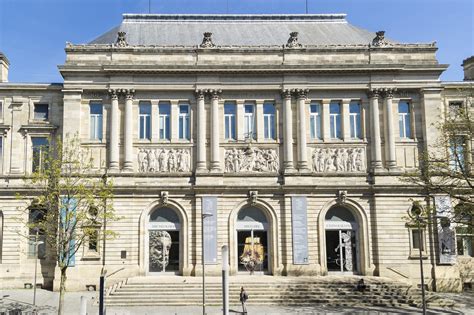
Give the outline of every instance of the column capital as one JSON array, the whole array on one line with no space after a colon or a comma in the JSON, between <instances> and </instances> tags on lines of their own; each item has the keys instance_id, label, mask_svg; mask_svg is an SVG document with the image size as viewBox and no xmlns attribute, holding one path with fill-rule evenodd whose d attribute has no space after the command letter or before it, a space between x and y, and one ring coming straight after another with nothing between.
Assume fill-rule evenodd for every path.
<instances>
[{"instance_id":1,"label":"column capital","mask_svg":"<svg viewBox=\"0 0 474 315\"><path fill-rule=\"evenodd\" d=\"M220 89L208 89L206 92L209 94L212 99L219 99L221 94L222 94L222 90Z\"/></svg>"},{"instance_id":2,"label":"column capital","mask_svg":"<svg viewBox=\"0 0 474 315\"><path fill-rule=\"evenodd\" d=\"M385 88L380 90L381 94L384 98L393 98L394 93L397 91L397 88Z\"/></svg>"},{"instance_id":3,"label":"column capital","mask_svg":"<svg viewBox=\"0 0 474 315\"><path fill-rule=\"evenodd\" d=\"M126 99L132 99L134 98L135 90L133 89L122 89L121 92L125 95Z\"/></svg>"},{"instance_id":4,"label":"column capital","mask_svg":"<svg viewBox=\"0 0 474 315\"><path fill-rule=\"evenodd\" d=\"M379 97L381 93L381 89L370 89L367 93L368 98L377 98Z\"/></svg>"},{"instance_id":5,"label":"column capital","mask_svg":"<svg viewBox=\"0 0 474 315\"><path fill-rule=\"evenodd\" d=\"M283 99L291 99L292 95L292 93L290 89L282 89L280 92Z\"/></svg>"},{"instance_id":6,"label":"column capital","mask_svg":"<svg viewBox=\"0 0 474 315\"><path fill-rule=\"evenodd\" d=\"M309 92L309 89L293 89L292 91L295 95L297 99L306 99Z\"/></svg>"},{"instance_id":7,"label":"column capital","mask_svg":"<svg viewBox=\"0 0 474 315\"><path fill-rule=\"evenodd\" d=\"M196 89L195 92L196 98L199 99L204 99L205 97L206 90L202 89Z\"/></svg>"},{"instance_id":8,"label":"column capital","mask_svg":"<svg viewBox=\"0 0 474 315\"><path fill-rule=\"evenodd\" d=\"M118 99L118 95L120 92L120 90L114 89L109 89L108 92L111 99L116 100Z\"/></svg>"}]
</instances>

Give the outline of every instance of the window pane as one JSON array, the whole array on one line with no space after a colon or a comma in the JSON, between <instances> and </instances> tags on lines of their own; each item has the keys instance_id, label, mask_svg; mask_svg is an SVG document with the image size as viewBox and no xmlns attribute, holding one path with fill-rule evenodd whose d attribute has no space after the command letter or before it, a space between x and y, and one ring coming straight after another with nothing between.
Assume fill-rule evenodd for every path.
<instances>
[{"instance_id":1,"label":"window pane","mask_svg":"<svg viewBox=\"0 0 474 315\"><path fill-rule=\"evenodd\" d=\"M143 115L151 115L151 105L149 104L140 104L139 107L139 113Z\"/></svg>"},{"instance_id":2,"label":"window pane","mask_svg":"<svg viewBox=\"0 0 474 315\"><path fill-rule=\"evenodd\" d=\"M350 105L350 113L355 113L360 114L360 104L357 102L351 102Z\"/></svg>"},{"instance_id":3,"label":"window pane","mask_svg":"<svg viewBox=\"0 0 474 315\"><path fill-rule=\"evenodd\" d=\"M409 103L405 101L400 101L399 106L399 113L409 113Z\"/></svg>"},{"instance_id":4,"label":"window pane","mask_svg":"<svg viewBox=\"0 0 474 315\"><path fill-rule=\"evenodd\" d=\"M139 105L139 138L142 139L151 139L151 104L147 103L142 103L140 104Z\"/></svg>"},{"instance_id":5,"label":"window pane","mask_svg":"<svg viewBox=\"0 0 474 315\"><path fill-rule=\"evenodd\" d=\"M189 140L190 138L190 127L189 110L189 106L187 105L181 105L179 106L178 133L179 139L185 139Z\"/></svg>"},{"instance_id":6,"label":"window pane","mask_svg":"<svg viewBox=\"0 0 474 315\"><path fill-rule=\"evenodd\" d=\"M160 126L160 139L165 139L169 140L170 138L170 104L160 104L159 106Z\"/></svg>"},{"instance_id":7,"label":"window pane","mask_svg":"<svg viewBox=\"0 0 474 315\"><path fill-rule=\"evenodd\" d=\"M101 140L102 138L102 130L103 108L102 104L95 103L91 103L90 106L90 138L93 140Z\"/></svg>"},{"instance_id":8,"label":"window pane","mask_svg":"<svg viewBox=\"0 0 474 315\"><path fill-rule=\"evenodd\" d=\"M236 106L235 104L231 104L227 103L227 105L226 103L224 107L225 113L226 114L231 114L235 115L236 111Z\"/></svg>"},{"instance_id":9,"label":"window pane","mask_svg":"<svg viewBox=\"0 0 474 315\"><path fill-rule=\"evenodd\" d=\"M236 105L233 103L226 103L224 106L225 131L225 138L228 139L236 139L235 121L236 109Z\"/></svg>"},{"instance_id":10,"label":"window pane","mask_svg":"<svg viewBox=\"0 0 474 315\"><path fill-rule=\"evenodd\" d=\"M414 249L420 249L420 245L422 251L424 250L423 245L423 231L421 231L421 241L420 238L420 231L418 230L412 230L412 234L413 246Z\"/></svg>"},{"instance_id":11,"label":"window pane","mask_svg":"<svg viewBox=\"0 0 474 315\"><path fill-rule=\"evenodd\" d=\"M90 105L90 114L102 115L103 111L103 107L102 104L93 103L91 104Z\"/></svg>"},{"instance_id":12,"label":"window pane","mask_svg":"<svg viewBox=\"0 0 474 315\"><path fill-rule=\"evenodd\" d=\"M34 119L37 120L47 120L48 118L48 104L34 104Z\"/></svg>"},{"instance_id":13,"label":"window pane","mask_svg":"<svg viewBox=\"0 0 474 315\"><path fill-rule=\"evenodd\" d=\"M264 114L275 114L275 107L273 103L264 103L263 107L264 111Z\"/></svg>"},{"instance_id":14,"label":"window pane","mask_svg":"<svg viewBox=\"0 0 474 315\"><path fill-rule=\"evenodd\" d=\"M43 168L48 146L48 139L44 137L35 137L31 138L32 142L33 158L33 164L32 168L33 172L35 172Z\"/></svg>"},{"instance_id":15,"label":"window pane","mask_svg":"<svg viewBox=\"0 0 474 315\"><path fill-rule=\"evenodd\" d=\"M340 105L339 103L331 102L330 107L330 113L333 114L340 114Z\"/></svg>"}]
</instances>

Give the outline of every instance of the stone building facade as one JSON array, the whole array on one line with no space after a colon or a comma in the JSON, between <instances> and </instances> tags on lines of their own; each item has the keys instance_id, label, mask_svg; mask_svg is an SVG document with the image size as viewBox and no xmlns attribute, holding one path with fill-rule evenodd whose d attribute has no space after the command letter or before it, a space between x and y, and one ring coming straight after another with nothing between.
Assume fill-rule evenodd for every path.
<instances>
[{"instance_id":1,"label":"stone building facade","mask_svg":"<svg viewBox=\"0 0 474 315\"><path fill-rule=\"evenodd\" d=\"M383 32L374 33L354 27L341 15L145 15L125 14L122 24L88 44L66 44L66 62L58 68L64 79L63 84L26 84L8 83L8 59L0 54L1 156L0 208L1 218L0 264L2 282L9 286L20 286L31 281L34 260L29 242L19 237L17 231L24 229L15 218L24 214L29 202L14 197L18 191L25 192L24 179L35 168L35 148L54 135L79 135L82 146L92 152L96 169L114 179L114 207L121 220L111 223L118 238L107 242L105 257L109 273L124 267L110 281L139 275L154 276L162 274L201 275L203 221L206 273L220 275L221 246L229 245L231 274L246 273L253 265L255 275L270 274L274 276L348 274L384 276L416 283L420 280L418 249L422 247L427 281L437 287L459 290L463 282L457 262L440 263L437 234L425 227L421 239L416 228L407 224L406 218L416 200L424 204L434 202L399 179L403 172L417 168L419 155L436 141L438 131L432 126L453 100L465 102L459 96L457 87L472 88L472 82L442 83L438 77L448 67L436 61L436 44L404 44L385 38ZM75 265L68 270L68 287L76 291L97 283L103 260L101 242L90 243L75 255ZM54 263L46 257L40 260L42 283L50 286L56 283ZM471 242L464 259L471 264L472 246Z\"/></svg>"}]
</instances>

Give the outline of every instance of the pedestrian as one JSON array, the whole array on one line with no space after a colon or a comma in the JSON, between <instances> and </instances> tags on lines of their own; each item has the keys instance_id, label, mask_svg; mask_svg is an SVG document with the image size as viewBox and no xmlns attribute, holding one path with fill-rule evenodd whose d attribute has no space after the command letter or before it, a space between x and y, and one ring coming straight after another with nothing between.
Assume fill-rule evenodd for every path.
<instances>
[{"instance_id":1,"label":"pedestrian","mask_svg":"<svg viewBox=\"0 0 474 315\"><path fill-rule=\"evenodd\" d=\"M240 302L242 303L242 307L243 311L242 314L247 314L247 312L245 304L248 299L248 295L244 289L245 288L241 287L240 298Z\"/></svg>"}]
</instances>

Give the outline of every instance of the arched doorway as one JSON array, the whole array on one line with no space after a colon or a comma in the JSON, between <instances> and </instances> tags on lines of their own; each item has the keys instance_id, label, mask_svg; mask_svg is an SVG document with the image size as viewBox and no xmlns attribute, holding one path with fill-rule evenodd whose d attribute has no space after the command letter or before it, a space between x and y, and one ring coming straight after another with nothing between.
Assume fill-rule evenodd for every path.
<instances>
[{"instance_id":1,"label":"arched doorway","mask_svg":"<svg viewBox=\"0 0 474 315\"><path fill-rule=\"evenodd\" d=\"M253 206L248 206L243 208L238 212L235 226L236 242L237 271L246 273L250 272L254 274L265 274L270 272L270 259L269 246L271 237L269 221L263 211L257 207Z\"/></svg>"},{"instance_id":2,"label":"arched doorway","mask_svg":"<svg viewBox=\"0 0 474 315\"><path fill-rule=\"evenodd\" d=\"M147 273L152 274L166 273L177 274L181 271L182 267L181 258L183 254L183 244L182 221L175 210L169 207L159 207L150 212L147 228L148 253L147 262Z\"/></svg>"},{"instance_id":3,"label":"arched doorway","mask_svg":"<svg viewBox=\"0 0 474 315\"><path fill-rule=\"evenodd\" d=\"M329 209L325 216L325 220L324 224L325 230L326 258L326 265L329 273L355 274L359 273L360 268L359 249L359 240L358 231L359 227L357 221L351 211L344 207L336 205Z\"/></svg>"}]
</instances>

